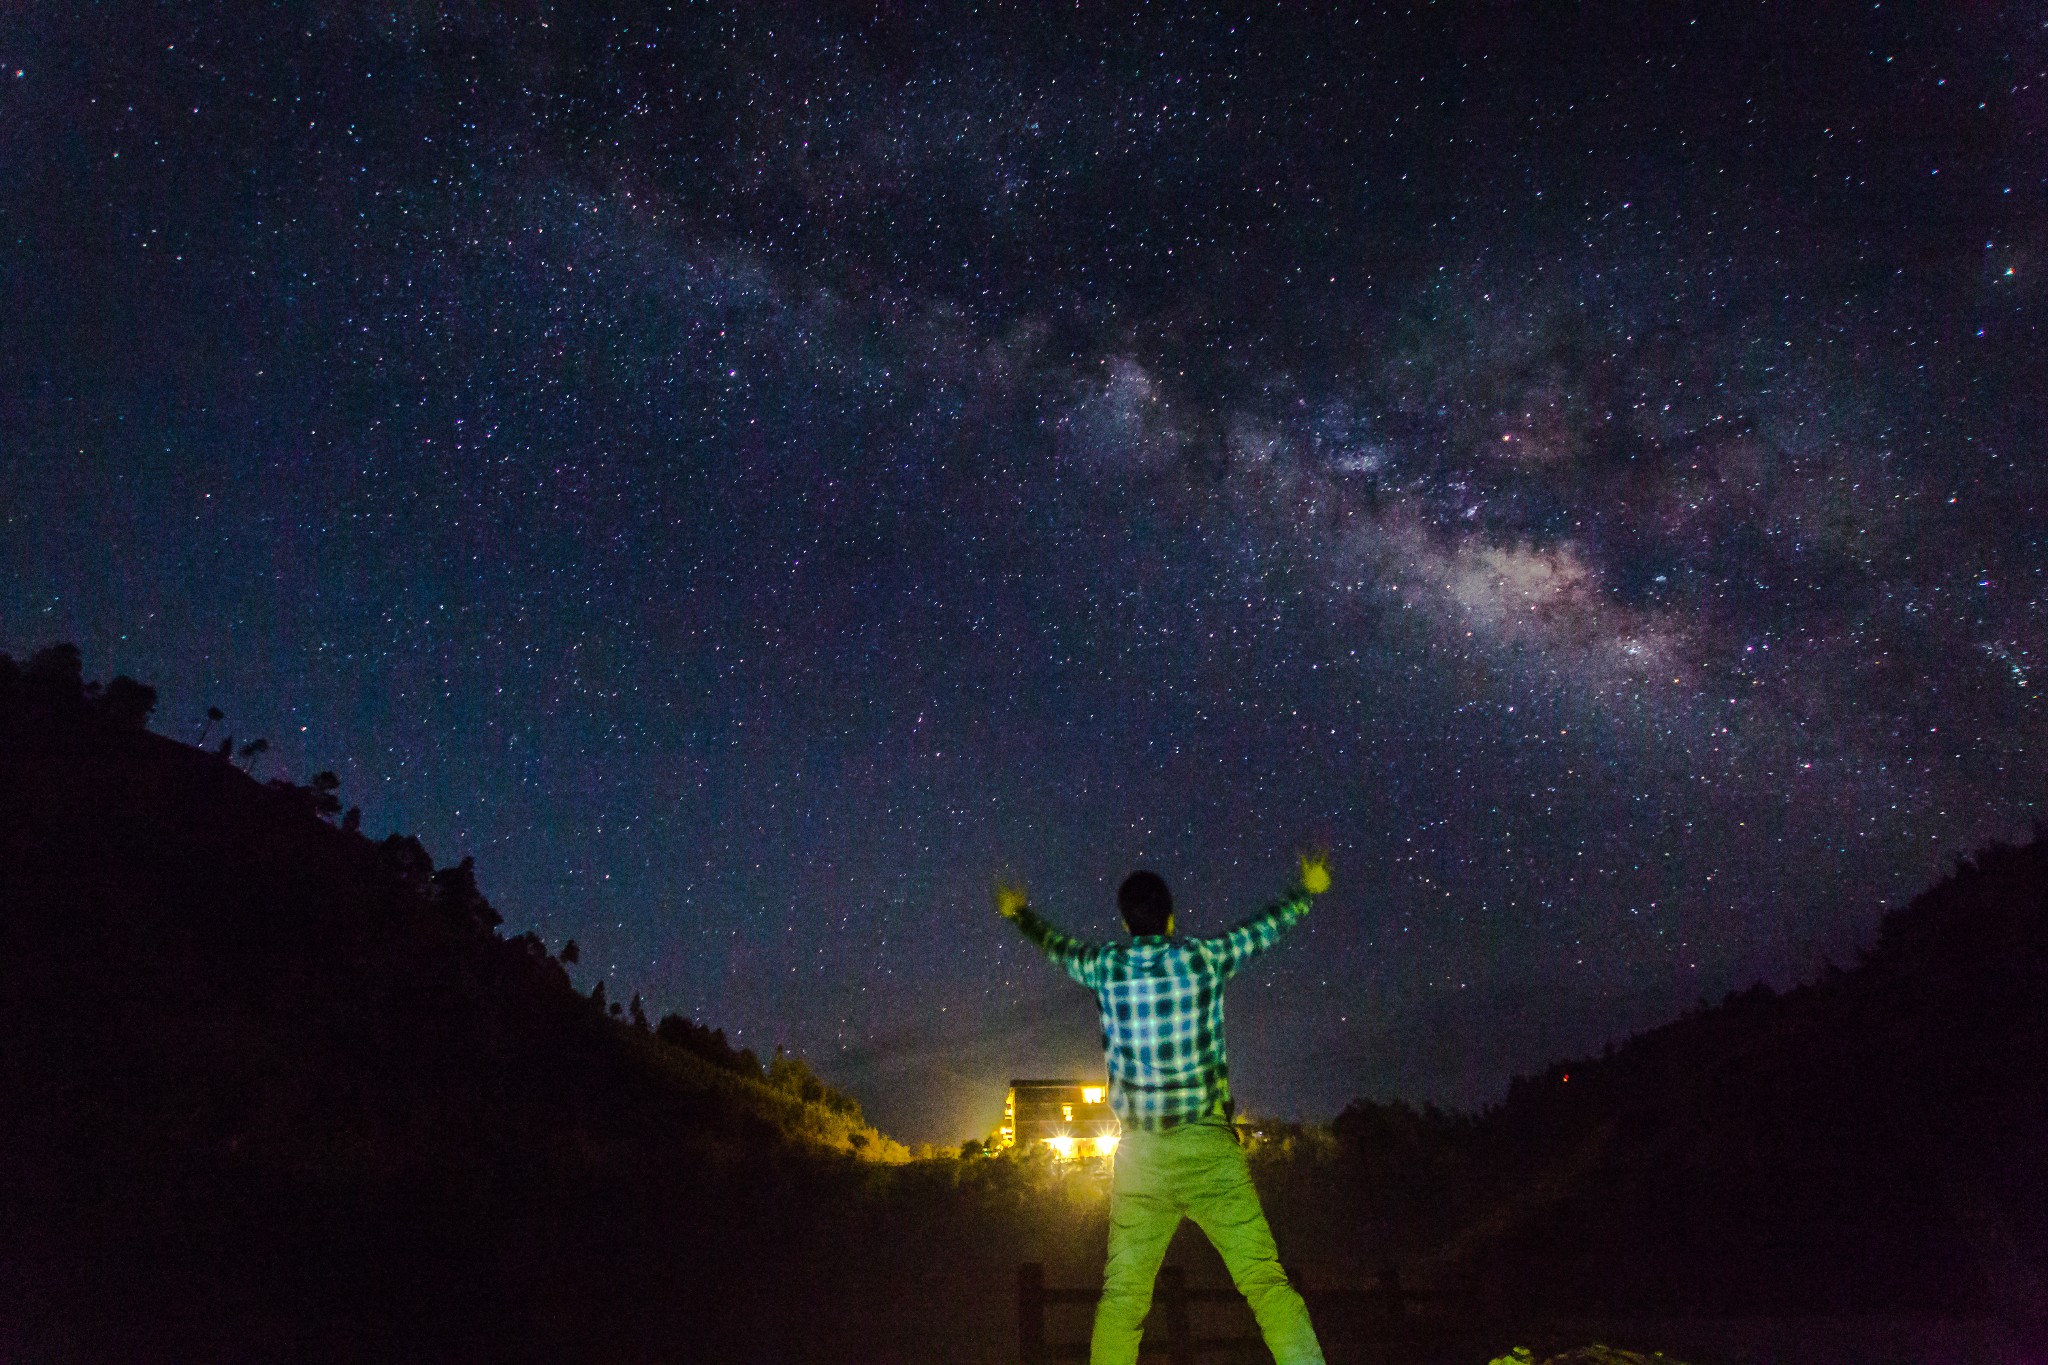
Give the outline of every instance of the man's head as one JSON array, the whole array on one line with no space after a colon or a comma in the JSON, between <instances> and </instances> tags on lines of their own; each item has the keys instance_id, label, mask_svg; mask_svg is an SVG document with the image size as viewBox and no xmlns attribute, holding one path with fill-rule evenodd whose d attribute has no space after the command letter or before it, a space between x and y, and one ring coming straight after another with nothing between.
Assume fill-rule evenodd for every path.
<instances>
[{"instance_id":1,"label":"man's head","mask_svg":"<svg viewBox=\"0 0 2048 1365\"><path fill-rule=\"evenodd\" d=\"M1147 870L1134 872L1122 882L1117 893L1118 907L1129 932L1135 937L1164 934L1170 931L1173 909L1172 897L1166 883L1157 873Z\"/></svg>"}]
</instances>

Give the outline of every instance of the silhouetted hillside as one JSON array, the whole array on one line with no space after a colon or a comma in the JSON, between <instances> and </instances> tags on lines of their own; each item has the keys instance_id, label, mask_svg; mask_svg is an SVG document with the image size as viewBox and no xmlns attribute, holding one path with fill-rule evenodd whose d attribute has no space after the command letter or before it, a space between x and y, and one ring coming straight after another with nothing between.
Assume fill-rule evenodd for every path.
<instances>
[{"instance_id":1,"label":"silhouetted hillside","mask_svg":"<svg viewBox=\"0 0 2048 1365\"><path fill-rule=\"evenodd\" d=\"M2048 940L2048 840L2017 847L1993 845L1884 921L1879 941L1860 964L1778 996L1762 984L1631 1040L1602 1057L1559 1064L1514 1084L1504 1104L1480 1116L1449 1115L1395 1104L1354 1103L1335 1123L1351 1225L1388 1260L1423 1265L1430 1278L1503 1308L1624 1312L1989 1314L2039 1331L2048 1286Z\"/></svg>"},{"instance_id":2,"label":"silhouetted hillside","mask_svg":"<svg viewBox=\"0 0 2048 1365\"><path fill-rule=\"evenodd\" d=\"M60 646L21 667L0 655L0 1152L0 1358L100 1360L149 1358L728 1359L824 1358L868 1332L863 1358L889 1358L871 1280L904 1267L867 1243L885 1234L922 1267L954 1245L929 1211L977 1208L950 1162L887 1186L896 1204L876 1207L874 1163L908 1156L792 1056L762 1066L715 1031L676 1017L641 1027L573 988L563 967L534 936L505 939L468 863L438 869L413 839L368 840L340 815L332 781L260 783L233 763L237 745L204 751L146 731L153 692L131 681L84 685L76 651Z\"/></svg>"}]
</instances>

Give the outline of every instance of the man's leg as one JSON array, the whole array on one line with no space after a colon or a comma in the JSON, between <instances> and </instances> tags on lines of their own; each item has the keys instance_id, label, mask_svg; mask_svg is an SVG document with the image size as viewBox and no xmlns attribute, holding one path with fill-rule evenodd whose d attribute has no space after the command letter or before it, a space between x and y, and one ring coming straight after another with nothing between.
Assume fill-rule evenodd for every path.
<instances>
[{"instance_id":1,"label":"man's leg","mask_svg":"<svg viewBox=\"0 0 2048 1365\"><path fill-rule=\"evenodd\" d=\"M1189 1124L1184 1146L1177 1145L1175 1175L1187 1212L1217 1249L1239 1291L1245 1295L1277 1365L1323 1365L1324 1359L1303 1301L1287 1280L1240 1145L1226 1123Z\"/></svg>"},{"instance_id":2,"label":"man's leg","mask_svg":"<svg viewBox=\"0 0 2048 1365\"><path fill-rule=\"evenodd\" d=\"M1116 1153L1111 1196L1108 1252L1103 1289L1094 1320L1090 1354L1091 1365L1134 1365L1138 1358L1143 1324L1151 1302L1156 1274L1182 1216L1178 1205L1165 1186L1157 1148L1162 1136L1133 1128L1127 1129Z\"/></svg>"}]
</instances>

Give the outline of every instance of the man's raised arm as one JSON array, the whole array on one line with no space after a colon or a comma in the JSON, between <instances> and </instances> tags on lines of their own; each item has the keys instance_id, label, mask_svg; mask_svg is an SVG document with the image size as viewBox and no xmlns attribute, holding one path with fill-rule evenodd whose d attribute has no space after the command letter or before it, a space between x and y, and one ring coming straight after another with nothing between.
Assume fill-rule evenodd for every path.
<instances>
[{"instance_id":1,"label":"man's raised arm","mask_svg":"<svg viewBox=\"0 0 2048 1365\"><path fill-rule=\"evenodd\" d=\"M1024 936L1048 958L1077 982L1092 989L1096 985L1093 969L1096 957L1096 946L1071 937L1054 928L1031 910L1026 890L1020 885L997 884L994 895L998 913L1015 925Z\"/></svg>"},{"instance_id":2,"label":"man's raised arm","mask_svg":"<svg viewBox=\"0 0 2048 1365\"><path fill-rule=\"evenodd\" d=\"M1305 917L1311 907L1312 897L1325 893L1331 884L1327 854L1317 853L1300 855L1301 875L1299 882L1287 894L1244 922L1223 934L1208 940L1215 951L1218 968L1226 977L1274 945L1285 931Z\"/></svg>"}]
</instances>

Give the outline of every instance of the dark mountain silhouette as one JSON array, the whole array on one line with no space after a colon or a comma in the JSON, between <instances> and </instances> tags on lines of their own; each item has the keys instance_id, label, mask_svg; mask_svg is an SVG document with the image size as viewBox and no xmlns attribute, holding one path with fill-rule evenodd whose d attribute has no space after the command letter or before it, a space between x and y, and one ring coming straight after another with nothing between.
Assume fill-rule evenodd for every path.
<instances>
[{"instance_id":1,"label":"dark mountain silhouette","mask_svg":"<svg viewBox=\"0 0 2048 1365\"><path fill-rule=\"evenodd\" d=\"M1761 984L1610 1050L1515 1082L1504 1103L1478 1117L1360 1101L1335 1120L1336 1166L1351 1197L1342 1221L1360 1241L1510 1318L1535 1310L1618 1313L1841 1314L1909 1313L1996 1317L2039 1340L2048 1293L2048 841L2038 836L2022 848L1994 843L1884 921L1877 943L1858 964L1779 995Z\"/></svg>"},{"instance_id":2,"label":"dark mountain silhouette","mask_svg":"<svg viewBox=\"0 0 2048 1365\"><path fill-rule=\"evenodd\" d=\"M258 781L216 752L177 743L143 728L155 694L130 680L84 684L76 650L64 645L21 665L0 655L0 1170L0 1358L101 1360L182 1358L713 1359L832 1358L830 1343L854 1340L866 1292L826 1295L794 1315L789 1300L887 1264L862 1239L888 1216L855 1218L884 1162L909 1156L793 1055L762 1064L714 1030L671 1015L654 1028L612 1016L532 935L504 938L470 861L439 869L412 838L371 839L334 823L333 782ZM948 1237L905 1231L900 1242L943 1255Z\"/></svg>"}]
</instances>

